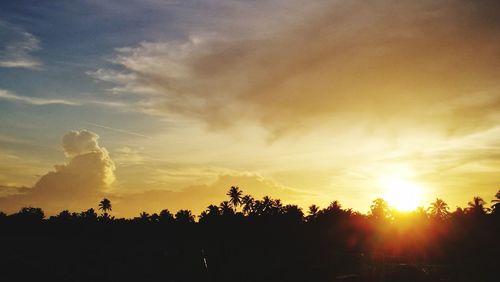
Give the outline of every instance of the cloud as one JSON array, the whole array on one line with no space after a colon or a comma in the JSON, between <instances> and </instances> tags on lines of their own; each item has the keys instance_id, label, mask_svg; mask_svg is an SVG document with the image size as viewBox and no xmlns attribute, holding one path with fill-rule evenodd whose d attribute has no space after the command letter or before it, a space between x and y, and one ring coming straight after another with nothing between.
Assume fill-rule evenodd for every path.
<instances>
[{"instance_id":1,"label":"cloud","mask_svg":"<svg viewBox=\"0 0 500 282\"><path fill-rule=\"evenodd\" d=\"M30 54L40 49L38 38L20 28L0 20L0 33L1 37L0 44L0 67L11 68L20 68L37 69L43 64Z\"/></svg>"},{"instance_id":2,"label":"cloud","mask_svg":"<svg viewBox=\"0 0 500 282\"><path fill-rule=\"evenodd\" d=\"M51 171L40 177L34 186L30 189L26 189L22 193L8 197L0 198L0 203L3 209L8 212L12 212L24 206L38 206L42 207L49 213L54 213L65 209L80 210L95 206L98 201L109 188L115 179L114 174L115 166L106 149L100 146L97 141L98 137L95 133L85 130L68 132L63 138L63 148L66 155L69 158L68 163L61 165L56 165L54 171Z\"/></svg>"},{"instance_id":3,"label":"cloud","mask_svg":"<svg viewBox=\"0 0 500 282\"><path fill-rule=\"evenodd\" d=\"M62 139L62 143L65 154L69 157L73 157L79 155L81 155L101 150L98 144L98 135L92 132L85 130L80 131L72 131L65 134Z\"/></svg>"},{"instance_id":4,"label":"cloud","mask_svg":"<svg viewBox=\"0 0 500 282\"><path fill-rule=\"evenodd\" d=\"M8 90L0 89L0 100L4 100L37 106L54 105L82 106L83 105L97 105L115 108L120 108L129 110L133 110L127 104L120 102L115 101L97 100L85 100L87 101L76 100L60 99L56 98L52 99L48 98L43 98L28 96L24 96L15 94Z\"/></svg>"},{"instance_id":5,"label":"cloud","mask_svg":"<svg viewBox=\"0 0 500 282\"><path fill-rule=\"evenodd\" d=\"M3 197L18 194L28 192L30 188L26 187L21 187L6 185L0 185L0 197Z\"/></svg>"},{"instance_id":6,"label":"cloud","mask_svg":"<svg viewBox=\"0 0 500 282\"><path fill-rule=\"evenodd\" d=\"M21 96L14 94L9 91L0 89L0 99L24 103L26 104L37 105L49 105L53 104L74 105L80 105L76 102L74 102L62 99L49 99L39 98L35 97Z\"/></svg>"},{"instance_id":7,"label":"cloud","mask_svg":"<svg viewBox=\"0 0 500 282\"><path fill-rule=\"evenodd\" d=\"M250 194L256 198L260 198L266 195L279 198L286 202L296 202L309 194L284 186L276 182L254 173L235 172L237 173L223 174L218 175L215 180L207 184L202 184L192 185L180 191L172 191L156 189L137 193L125 194L115 194L112 199L114 203L114 209L118 212L120 216L133 217L138 215L141 211L154 212L159 212L163 209L168 209L174 211L181 209L189 209L193 210L195 214L199 214L210 204L217 204L226 199L227 190L232 186L239 186L246 194Z\"/></svg>"},{"instance_id":8,"label":"cloud","mask_svg":"<svg viewBox=\"0 0 500 282\"><path fill-rule=\"evenodd\" d=\"M210 30L194 29L187 40L143 42L137 46L118 48L113 61L117 69L101 69L91 73L93 77L113 84L113 92L137 95L138 106L148 113L183 116L203 121L212 128L226 128L247 121L258 123L275 134L324 126L342 128L355 126L396 128L418 126L453 133L494 125L497 118L500 99L498 47L499 9L496 1L396 1L386 0L368 4L364 1L323 1L302 7L303 3L292 2L288 5L272 5L273 1L266 1L273 9L255 21L245 18L243 26L260 27L247 30L228 27L229 23L242 23L236 18L241 11L228 4L228 19L213 25ZM281 21L274 21L270 14L275 15Z\"/></svg>"},{"instance_id":9,"label":"cloud","mask_svg":"<svg viewBox=\"0 0 500 282\"><path fill-rule=\"evenodd\" d=\"M99 136L91 131L81 130L67 132L62 139L62 148L68 160L67 164L56 165L53 170L40 177L33 187L15 187L11 184L7 185L0 185L0 206L2 211L12 213L26 206L42 207L47 215L55 214L63 210L81 211L96 206L100 199L106 197L112 200L114 214L118 216L131 217L137 216L141 211L156 212L166 208L173 211L187 208L199 213L212 203L218 203L224 199L228 188L235 185L239 186L247 193L257 197L269 196L278 197L286 202L296 202L313 194L291 188L256 173L238 171L221 168L202 168L190 167L174 164L170 167L162 166L160 162L150 163L137 148L124 147L115 150L121 174L141 175L141 178L131 177L138 182L128 183L119 182L115 186L115 164L106 149L100 146L98 142ZM130 184L140 187L136 190L130 190ZM127 166L132 166L132 171L127 170ZM140 166L144 171L138 170ZM124 160L124 165L120 164Z\"/></svg>"}]
</instances>

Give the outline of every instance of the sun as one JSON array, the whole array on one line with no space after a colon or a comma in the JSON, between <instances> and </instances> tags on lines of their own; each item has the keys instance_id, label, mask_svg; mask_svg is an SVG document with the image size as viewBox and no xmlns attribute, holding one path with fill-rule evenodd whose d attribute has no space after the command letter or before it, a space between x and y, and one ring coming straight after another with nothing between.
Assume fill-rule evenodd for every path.
<instances>
[{"instance_id":1,"label":"sun","mask_svg":"<svg viewBox=\"0 0 500 282\"><path fill-rule=\"evenodd\" d=\"M381 177L379 181L381 186L384 190L383 198L387 201L390 206L398 210L403 211L410 211L414 210L421 204L423 189L420 185L405 178L400 176L393 176L387 176Z\"/></svg>"}]
</instances>

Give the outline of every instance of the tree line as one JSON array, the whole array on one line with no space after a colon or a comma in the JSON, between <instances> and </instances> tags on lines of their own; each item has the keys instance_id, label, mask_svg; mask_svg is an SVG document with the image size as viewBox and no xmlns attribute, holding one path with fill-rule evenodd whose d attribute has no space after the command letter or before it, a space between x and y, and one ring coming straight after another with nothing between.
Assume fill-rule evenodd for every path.
<instances>
[{"instance_id":1,"label":"tree line","mask_svg":"<svg viewBox=\"0 0 500 282\"><path fill-rule=\"evenodd\" d=\"M112 201L103 199L93 208L80 212L63 211L47 218L41 208L26 207L13 214L0 213L0 240L3 244L0 259L0 271L6 281L140 281L360 281L368 282L427 281L498 281L500 245L500 190L490 204L480 197L473 197L466 207L452 210L443 199L436 199L427 208L421 207L411 212L400 212L391 208L383 198L376 199L372 202L368 213L364 214L342 206L339 201L333 201L326 207L311 205L305 212L298 206L268 196L258 199L246 194L237 186L232 186L227 193L227 200L209 206L197 216L190 210L182 209L174 213L166 209L158 213L142 212L134 218L114 218Z\"/></svg>"},{"instance_id":2,"label":"tree line","mask_svg":"<svg viewBox=\"0 0 500 282\"><path fill-rule=\"evenodd\" d=\"M283 204L281 200L265 196L261 199L256 199L250 195L244 195L243 191L237 186L232 186L227 193L228 200L222 201L219 205L211 204L200 215L195 216L191 210L185 209L178 210L175 214L166 209L156 213L141 212L138 216L130 219L118 219L139 222L166 222L195 223L197 218L200 223L219 218L236 217L240 218L273 217L286 218L300 222L310 222L332 212L341 212L352 215L376 219L393 220L401 216L410 214L417 215L430 219L446 220L451 217L470 216L493 216L500 215L500 190L495 194L495 198L489 205L482 197L476 196L469 202L465 208L459 207L452 211L447 203L442 199L438 198L430 204L428 208L420 207L410 212L401 212L391 208L383 198L374 199L367 214L362 214L349 208L344 210L338 200L334 201L328 206L322 209L314 204L308 207L307 214L298 205L290 204ZM46 219L44 211L40 208L24 207L17 212L10 215L0 211L0 220L8 219L25 221L40 221L45 219L51 221L67 221L71 220L90 221L103 221L107 222L117 220L114 216L110 215L112 204L109 199L105 198L98 203L98 211L92 208L78 213L65 210L56 215Z\"/></svg>"}]
</instances>

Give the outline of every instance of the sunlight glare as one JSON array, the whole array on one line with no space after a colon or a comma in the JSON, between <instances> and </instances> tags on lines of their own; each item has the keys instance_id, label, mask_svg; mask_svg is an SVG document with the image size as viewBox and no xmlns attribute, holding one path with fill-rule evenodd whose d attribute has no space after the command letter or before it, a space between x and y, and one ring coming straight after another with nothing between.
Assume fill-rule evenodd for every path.
<instances>
[{"instance_id":1,"label":"sunlight glare","mask_svg":"<svg viewBox=\"0 0 500 282\"><path fill-rule=\"evenodd\" d=\"M400 176L393 176L387 176L380 178L380 185L384 190L384 194L383 198L387 201L389 205L398 210L403 211L411 211L416 209L420 205L422 198L423 190L421 186Z\"/></svg>"}]
</instances>

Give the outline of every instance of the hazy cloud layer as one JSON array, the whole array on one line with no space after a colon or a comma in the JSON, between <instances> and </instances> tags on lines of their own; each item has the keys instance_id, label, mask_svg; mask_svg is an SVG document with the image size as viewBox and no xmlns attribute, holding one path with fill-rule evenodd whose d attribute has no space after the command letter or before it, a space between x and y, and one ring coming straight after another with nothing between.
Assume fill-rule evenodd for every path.
<instances>
[{"instance_id":1,"label":"hazy cloud layer","mask_svg":"<svg viewBox=\"0 0 500 282\"><path fill-rule=\"evenodd\" d=\"M168 209L171 211L176 211L180 209L191 209L196 214L200 214L209 204L217 204L227 198L226 193L231 186L239 186L246 193L258 198L268 195L274 197L279 198L285 202L290 202L294 203L303 198L309 194L292 189L253 173L234 173L230 174L221 174L217 176L216 180L206 184L193 185L179 191L157 190L148 190L143 192L130 194L115 194L113 197L114 205L119 216L133 217L144 211L151 213L155 212L159 213L163 209Z\"/></svg>"},{"instance_id":2,"label":"hazy cloud layer","mask_svg":"<svg viewBox=\"0 0 500 282\"><path fill-rule=\"evenodd\" d=\"M125 193L124 187L110 190L111 185L115 180L115 163L110 157L107 150L98 144L98 134L85 130L67 132L62 139L62 146L65 154L68 158L68 163L55 166L55 170L42 175L32 188L0 185L0 206L2 211L10 213L14 212L25 206L34 206L41 207L49 214L54 214L66 209L74 211L79 211L93 207L104 197L110 197L113 201L113 210L116 215L128 217L137 216L141 211L158 212L163 209L167 208L173 211L183 208L189 208L198 213L211 203L217 203L223 200L228 189L232 186L240 186L245 192L257 197L268 195L280 198L285 201L296 201L308 195L303 192L289 188L255 173L246 173L221 169L194 169L190 168L162 169L158 167L148 167L155 175L142 175L143 178L153 177L157 183L149 183L154 185L154 190L144 190L149 187L143 187L140 192ZM135 156L138 152L126 147L116 151L130 164L141 165L143 160L130 159L131 154ZM170 185L160 185L163 177ZM144 180L139 185L149 185ZM131 173L143 173L140 169ZM192 180L197 177L199 181ZM174 182L176 187L171 187Z\"/></svg>"},{"instance_id":3,"label":"hazy cloud layer","mask_svg":"<svg viewBox=\"0 0 500 282\"><path fill-rule=\"evenodd\" d=\"M27 32L22 29L0 20L0 67L13 68L22 68L35 69L41 66L41 62L37 59L33 57L31 53L40 49L39 40L33 35Z\"/></svg>"},{"instance_id":4,"label":"hazy cloud layer","mask_svg":"<svg viewBox=\"0 0 500 282\"><path fill-rule=\"evenodd\" d=\"M210 126L216 128L237 124L243 120L258 122L276 134L294 129L325 125L357 126L398 128L417 125L452 133L460 133L478 127L484 128L496 123L500 101L500 86L497 79L500 74L499 48L500 44L499 28L500 8L497 1L384 1L369 2L363 1L322 1L302 7L303 3L278 6L267 15L276 13L280 21L261 19L268 25L245 18L247 26L261 28L246 30L226 27L222 24L213 24L212 32L193 33L187 41L144 42L137 46L118 49L113 62L121 68L101 69L91 73L93 77L115 84L112 90L116 93L139 95L136 105L151 113L189 117L204 121ZM279 17L284 13L289 13L290 17Z\"/></svg>"},{"instance_id":5,"label":"hazy cloud layer","mask_svg":"<svg viewBox=\"0 0 500 282\"><path fill-rule=\"evenodd\" d=\"M61 165L56 165L54 170L40 177L32 189L24 189L23 193L0 199L0 204L5 211L12 212L24 206L40 206L47 210L48 213L53 213L66 209L79 210L91 207L99 200L114 180L114 172L115 168L114 164L105 148L99 146L97 142L98 136L94 133L85 130L68 132L63 138L63 148L66 154L69 158L68 163Z\"/></svg>"}]
</instances>

